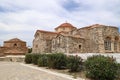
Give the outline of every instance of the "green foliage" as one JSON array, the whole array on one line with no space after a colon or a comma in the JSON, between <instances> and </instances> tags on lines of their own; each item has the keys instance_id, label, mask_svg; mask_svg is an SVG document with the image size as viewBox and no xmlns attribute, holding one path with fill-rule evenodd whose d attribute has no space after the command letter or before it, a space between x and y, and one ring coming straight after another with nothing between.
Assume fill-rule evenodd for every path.
<instances>
[{"instance_id":1,"label":"green foliage","mask_svg":"<svg viewBox=\"0 0 120 80\"><path fill-rule=\"evenodd\" d=\"M95 80L114 80L116 78L117 72L118 69L117 64L114 58L102 56L103 55L96 55L98 56L93 56L88 58L85 62L86 72L86 76Z\"/></svg>"},{"instance_id":2,"label":"green foliage","mask_svg":"<svg viewBox=\"0 0 120 80\"><path fill-rule=\"evenodd\" d=\"M67 60L66 59L66 55L61 53L52 53L54 54L49 54L48 57L48 66L49 68L62 69L66 68L66 64Z\"/></svg>"},{"instance_id":3,"label":"green foliage","mask_svg":"<svg viewBox=\"0 0 120 80\"><path fill-rule=\"evenodd\" d=\"M46 54L41 54L40 56L39 54L38 65L39 66L44 67L48 65L48 55Z\"/></svg>"},{"instance_id":4,"label":"green foliage","mask_svg":"<svg viewBox=\"0 0 120 80\"><path fill-rule=\"evenodd\" d=\"M117 76L117 80L120 80L120 63L118 63L117 67L118 65Z\"/></svg>"},{"instance_id":5,"label":"green foliage","mask_svg":"<svg viewBox=\"0 0 120 80\"><path fill-rule=\"evenodd\" d=\"M28 48L28 53L31 53L32 52L32 48Z\"/></svg>"},{"instance_id":6,"label":"green foliage","mask_svg":"<svg viewBox=\"0 0 120 80\"><path fill-rule=\"evenodd\" d=\"M32 63L32 54L29 54L29 53L25 55L25 63L29 64Z\"/></svg>"},{"instance_id":7,"label":"green foliage","mask_svg":"<svg viewBox=\"0 0 120 80\"><path fill-rule=\"evenodd\" d=\"M78 56L68 56L67 61L67 68L71 70L68 71L72 72L76 72L81 70L82 68L82 63L83 63L81 58Z\"/></svg>"},{"instance_id":8,"label":"green foliage","mask_svg":"<svg viewBox=\"0 0 120 80\"><path fill-rule=\"evenodd\" d=\"M39 57L41 54L33 54L32 57L32 63L36 65L37 65Z\"/></svg>"}]
</instances>

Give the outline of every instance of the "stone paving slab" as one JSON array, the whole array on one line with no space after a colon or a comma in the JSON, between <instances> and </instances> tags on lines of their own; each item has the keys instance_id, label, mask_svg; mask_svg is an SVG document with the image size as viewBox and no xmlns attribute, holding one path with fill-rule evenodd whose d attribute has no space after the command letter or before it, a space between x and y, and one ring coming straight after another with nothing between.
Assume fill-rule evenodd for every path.
<instances>
[{"instance_id":1,"label":"stone paving slab","mask_svg":"<svg viewBox=\"0 0 120 80\"><path fill-rule=\"evenodd\" d=\"M36 67L30 66L26 64L14 62L0 62L0 80L83 80L81 79L74 79L66 75L59 74L58 72L58 74L53 72L53 73L49 71L43 70L39 68L39 69Z\"/></svg>"},{"instance_id":2,"label":"stone paving slab","mask_svg":"<svg viewBox=\"0 0 120 80\"><path fill-rule=\"evenodd\" d=\"M37 67L32 65L28 65L21 63L21 65L35 69L41 71L51 74L61 77L66 78L70 80L86 80L81 78L74 79L73 76L61 73L55 72L56 71L51 71L51 70L40 67Z\"/></svg>"}]
</instances>

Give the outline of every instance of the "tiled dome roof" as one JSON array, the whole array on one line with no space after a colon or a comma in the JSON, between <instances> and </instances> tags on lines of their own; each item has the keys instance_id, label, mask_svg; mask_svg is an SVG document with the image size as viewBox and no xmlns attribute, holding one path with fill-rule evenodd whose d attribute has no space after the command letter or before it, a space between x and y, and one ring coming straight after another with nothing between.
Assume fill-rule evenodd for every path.
<instances>
[{"instance_id":1,"label":"tiled dome roof","mask_svg":"<svg viewBox=\"0 0 120 80\"><path fill-rule=\"evenodd\" d=\"M71 24L66 22L67 23L64 23L55 28L56 31L58 28L68 27L71 28L77 28L75 27Z\"/></svg>"},{"instance_id":2,"label":"tiled dome roof","mask_svg":"<svg viewBox=\"0 0 120 80\"><path fill-rule=\"evenodd\" d=\"M25 42L17 38L12 38L14 39L11 39L7 41L4 42L17 42L15 41L19 42L17 41L21 42Z\"/></svg>"}]
</instances>

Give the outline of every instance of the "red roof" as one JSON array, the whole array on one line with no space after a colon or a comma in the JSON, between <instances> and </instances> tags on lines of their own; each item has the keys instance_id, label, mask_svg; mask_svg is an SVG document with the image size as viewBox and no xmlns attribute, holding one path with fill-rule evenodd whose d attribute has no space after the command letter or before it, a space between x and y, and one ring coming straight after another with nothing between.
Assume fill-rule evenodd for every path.
<instances>
[{"instance_id":1,"label":"red roof","mask_svg":"<svg viewBox=\"0 0 120 80\"><path fill-rule=\"evenodd\" d=\"M92 24L94 25L87 26L79 29L86 29L97 28L105 26L108 26L108 25L96 24ZM118 27L112 26L109 27L113 27L116 28Z\"/></svg>"},{"instance_id":2,"label":"red roof","mask_svg":"<svg viewBox=\"0 0 120 80\"><path fill-rule=\"evenodd\" d=\"M23 41L17 38L14 38L7 41L3 41L6 42L26 42L24 41Z\"/></svg>"},{"instance_id":3,"label":"red roof","mask_svg":"<svg viewBox=\"0 0 120 80\"><path fill-rule=\"evenodd\" d=\"M55 34L59 34L56 32L47 31L41 30L37 30L39 32L46 33Z\"/></svg>"},{"instance_id":4,"label":"red roof","mask_svg":"<svg viewBox=\"0 0 120 80\"><path fill-rule=\"evenodd\" d=\"M81 29L88 29L93 28L100 27L100 24L94 24L92 25L80 28Z\"/></svg>"},{"instance_id":5,"label":"red roof","mask_svg":"<svg viewBox=\"0 0 120 80\"><path fill-rule=\"evenodd\" d=\"M57 34L60 34L56 32L51 32L51 31L37 30L34 36L36 36L37 35L37 33L42 33L45 34L46 36L43 37L47 40L51 40L51 37L54 37L57 36ZM52 36L50 37L50 36Z\"/></svg>"},{"instance_id":6,"label":"red roof","mask_svg":"<svg viewBox=\"0 0 120 80\"><path fill-rule=\"evenodd\" d=\"M64 23L55 28L55 30L59 28L65 28L63 27L73 28L77 28L72 25L73 24L68 23Z\"/></svg>"}]
</instances>

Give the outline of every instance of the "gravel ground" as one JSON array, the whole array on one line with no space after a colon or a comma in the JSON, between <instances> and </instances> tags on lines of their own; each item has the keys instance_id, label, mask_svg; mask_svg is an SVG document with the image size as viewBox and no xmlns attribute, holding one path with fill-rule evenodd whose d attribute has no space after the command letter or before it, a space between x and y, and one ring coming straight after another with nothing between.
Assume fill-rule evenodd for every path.
<instances>
[{"instance_id":1,"label":"gravel ground","mask_svg":"<svg viewBox=\"0 0 120 80\"><path fill-rule=\"evenodd\" d=\"M36 67L22 63L12 62L0 62L0 80L84 80L82 79L74 79L71 77L67 75L57 73L49 71L50 70L43 70L42 68Z\"/></svg>"}]
</instances>

